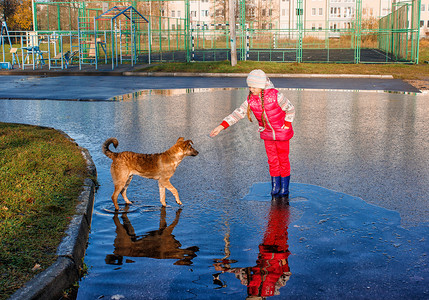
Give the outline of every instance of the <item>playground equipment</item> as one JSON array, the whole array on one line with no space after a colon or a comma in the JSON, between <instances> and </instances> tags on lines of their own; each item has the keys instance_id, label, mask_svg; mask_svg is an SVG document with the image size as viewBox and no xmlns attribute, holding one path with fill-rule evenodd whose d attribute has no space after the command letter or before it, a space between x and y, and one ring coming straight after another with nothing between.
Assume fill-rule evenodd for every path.
<instances>
[{"instance_id":1,"label":"playground equipment","mask_svg":"<svg viewBox=\"0 0 429 300\"><path fill-rule=\"evenodd\" d=\"M12 69L14 64L18 64L19 66L19 60L17 56L17 48L13 48L10 37L6 22L2 21L1 29L0 34L0 46L2 49L2 53L3 53L2 57L3 59L1 63L0 61L0 69ZM10 51L9 51L12 57L12 63L8 62L5 61L5 39L6 37L10 47Z\"/></svg>"},{"instance_id":2,"label":"playground equipment","mask_svg":"<svg viewBox=\"0 0 429 300\"><path fill-rule=\"evenodd\" d=\"M151 54L150 47L151 31L149 21L132 6L126 7L115 6L103 12L96 10L83 10L77 17L77 31L35 31L14 33L13 38L21 45L13 48L6 25L3 22L1 41L3 61L6 60L6 50L4 46L5 38L8 38L11 50L12 65L8 62L4 63L5 67L11 68L13 64L19 63L18 52L22 57L22 69L30 66L34 69L42 68L46 65L51 69L56 68L67 69L74 58L78 58L80 70L84 64L94 65L97 70L99 62L106 64L110 61L113 69L119 64L130 63L132 67L139 60L139 56L144 55L147 62L151 63ZM140 48L143 43L147 45L147 49ZM147 37L147 43L142 41L143 36Z\"/></svg>"},{"instance_id":3,"label":"playground equipment","mask_svg":"<svg viewBox=\"0 0 429 300\"><path fill-rule=\"evenodd\" d=\"M94 19L95 37L97 43L101 45L107 60L107 54L106 47L102 45L105 41L110 40L110 45L112 69L120 63L123 63L128 60L132 66L137 63L138 57L137 45L141 36L136 34L139 29L140 31L140 24L144 23L147 24L148 61L150 63L151 59L150 58L150 22L132 6L126 7L121 7L115 6ZM103 32L104 41L98 38L99 34L97 30L98 27L102 26L101 22L107 22L108 31ZM95 47L95 60L97 65L99 53L98 47Z\"/></svg>"},{"instance_id":4,"label":"playground equipment","mask_svg":"<svg viewBox=\"0 0 429 300\"><path fill-rule=\"evenodd\" d=\"M100 59L104 58L106 64L110 59L113 70L120 63L129 62L132 66L137 63L138 57L137 44L140 43L141 35L137 36L137 31L141 30L140 26L142 23L147 24L147 42L149 46L148 55L150 64L150 22L132 6L124 7L114 6L96 17L88 16L80 16L78 19L79 60L79 66L81 70L83 64L94 64L97 70Z\"/></svg>"},{"instance_id":5,"label":"playground equipment","mask_svg":"<svg viewBox=\"0 0 429 300\"><path fill-rule=\"evenodd\" d=\"M26 32L26 36L25 38L26 46L23 45L24 39L21 39L21 49L23 57L22 62L23 70L27 66L31 65L33 68L45 65L45 59L43 55L45 53L40 48L40 42L39 37L37 32Z\"/></svg>"}]
</instances>

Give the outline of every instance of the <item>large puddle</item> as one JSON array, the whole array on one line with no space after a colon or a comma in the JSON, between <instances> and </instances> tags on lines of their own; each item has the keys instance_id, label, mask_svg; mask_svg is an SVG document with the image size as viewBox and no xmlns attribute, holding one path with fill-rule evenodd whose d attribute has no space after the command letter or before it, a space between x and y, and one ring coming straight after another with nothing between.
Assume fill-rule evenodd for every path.
<instances>
[{"instance_id":1,"label":"large puddle","mask_svg":"<svg viewBox=\"0 0 429 300\"><path fill-rule=\"evenodd\" d=\"M272 202L269 195L269 178L264 147L257 134L256 124L243 120L213 139L208 137L210 130L243 101L247 93L247 89L145 91L135 96L122 96L115 101L83 102L20 100L0 100L0 121L25 123L53 127L64 131L90 151L97 168L100 186L97 192L90 238L85 260L89 270L80 283L78 299L240 299L255 295L277 298L398 298L406 295L411 298L426 298L429 292L428 243L428 189L429 171L425 162L429 161L429 108L427 96L350 91L282 90L296 107L295 136L291 143L292 180L290 206ZM199 156L186 158L170 181L178 190L184 206L179 207L167 191L167 208L161 208L157 183L150 179L134 178L127 193L134 205L127 207L122 203L120 214L114 214L110 198L113 188L109 170L110 160L101 153L101 146L105 139L115 136L119 141L118 151L128 150L145 153L161 152L169 148L181 136L193 140Z\"/></svg>"}]
</instances>

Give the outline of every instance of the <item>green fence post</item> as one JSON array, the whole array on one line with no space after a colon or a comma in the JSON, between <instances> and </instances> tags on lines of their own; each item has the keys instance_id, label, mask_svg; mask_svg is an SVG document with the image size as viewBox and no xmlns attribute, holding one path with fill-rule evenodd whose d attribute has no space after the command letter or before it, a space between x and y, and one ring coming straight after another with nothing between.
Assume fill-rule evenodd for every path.
<instances>
[{"instance_id":1,"label":"green fence post","mask_svg":"<svg viewBox=\"0 0 429 300\"><path fill-rule=\"evenodd\" d=\"M37 4L34 0L32 4L33 18L33 30L36 31L38 30L38 26L37 22L38 24L37 17Z\"/></svg>"},{"instance_id":2,"label":"green fence post","mask_svg":"<svg viewBox=\"0 0 429 300\"><path fill-rule=\"evenodd\" d=\"M186 57L186 61L189 62L191 61L191 41L190 18L190 4L189 0L185 0L185 16L186 14L185 23L185 39Z\"/></svg>"},{"instance_id":3,"label":"green fence post","mask_svg":"<svg viewBox=\"0 0 429 300\"><path fill-rule=\"evenodd\" d=\"M58 30L61 30L61 21L60 14L61 14L60 10L60 6L61 5L57 4L57 18Z\"/></svg>"},{"instance_id":4,"label":"green fence post","mask_svg":"<svg viewBox=\"0 0 429 300\"><path fill-rule=\"evenodd\" d=\"M297 45L296 58L296 62L302 62L303 49L303 12L304 14L303 7L303 0L298 0L297 3L297 8L296 12L297 16L297 22L298 36Z\"/></svg>"},{"instance_id":5,"label":"green fence post","mask_svg":"<svg viewBox=\"0 0 429 300\"><path fill-rule=\"evenodd\" d=\"M354 30L354 63L360 63L360 59L361 49L360 50L361 42L361 36L362 16L362 0L357 0L356 3L356 26Z\"/></svg>"}]
</instances>

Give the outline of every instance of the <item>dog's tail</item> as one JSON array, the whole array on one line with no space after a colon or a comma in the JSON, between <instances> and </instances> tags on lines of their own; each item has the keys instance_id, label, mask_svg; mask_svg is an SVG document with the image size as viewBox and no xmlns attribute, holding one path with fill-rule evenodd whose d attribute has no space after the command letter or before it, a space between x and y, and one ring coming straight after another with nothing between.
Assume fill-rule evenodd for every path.
<instances>
[{"instance_id":1,"label":"dog's tail","mask_svg":"<svg viewBox=\"0 0 429 300\"><path fill-rule=\"evenodd\" d=\"M116 149L118 145L118 140L115 138L109 138L104 142L102 147L102 151L105 155L111 159L112 159L118 154L113 152L109 149L110 144L114 144L113 145Z\"/></svg>"}]
</instances>

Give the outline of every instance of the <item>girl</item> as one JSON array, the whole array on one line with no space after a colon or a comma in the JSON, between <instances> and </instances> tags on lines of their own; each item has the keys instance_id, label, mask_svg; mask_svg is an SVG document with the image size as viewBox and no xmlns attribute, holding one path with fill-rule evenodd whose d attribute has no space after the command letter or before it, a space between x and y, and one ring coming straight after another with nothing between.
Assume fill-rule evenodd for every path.
<instances>
[{"instance_id":1,"label":"girl","mask_svg":"<svg viewBox=\"0 0 429 300\"><path fill-rule=\"evenodd\" d=\"M210 136L214 137L223 130L247 116L252 123L250 112L251 110L259 123L260 138L264 140L266 152L268 157L269 171L271 176L272 188L271 194L275 197L279 196L288 198L289 192L290 172L289 151L289 141L293 135L292 122L295 115L294 107L290 102L283 94L276 90L270 80L262 70L253 70L248 74L247 83L250 91L246 101L238 108L224 119L222 123L211 131Z\"/></svg>"}]
</instances>

